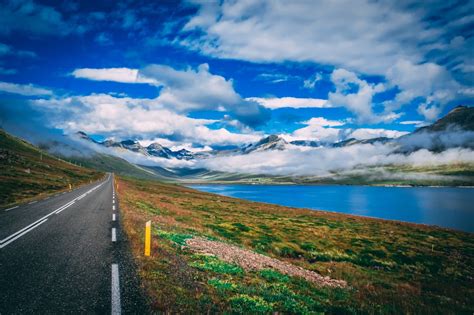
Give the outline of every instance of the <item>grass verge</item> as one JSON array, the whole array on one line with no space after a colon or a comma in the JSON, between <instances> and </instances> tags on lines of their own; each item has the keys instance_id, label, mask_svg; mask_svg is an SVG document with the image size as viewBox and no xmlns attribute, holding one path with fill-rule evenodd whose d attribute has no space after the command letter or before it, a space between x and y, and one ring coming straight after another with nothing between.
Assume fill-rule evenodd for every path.
<instances>
[{"instance_id":1,"label":"grass verge","mask_svg":"<svg viewBox=\"0 0 474 315\"><path fill-rule=\"evenodd\" d=\"M151 298L153 309L157 311L185 313L217 312L222 313L269 313L273 312L294 313L469 313L474 312L474 289L472 285L474 277L474 241L472 234L427 226L359 217L327 212L290 208L252 202L200 192L176 185L120 178L119 194L125 229L130 238L145 288ZM199 255L185 247L186 240L194 236L199 236L233 244L316 272L324 276L347 281L349 289L318 287L302 279L281 274L274 270L247 271L211 256ZM143 257L144 224L148 219L153 221L153 249L151 257Z\"/></svg>"}]
</instances>

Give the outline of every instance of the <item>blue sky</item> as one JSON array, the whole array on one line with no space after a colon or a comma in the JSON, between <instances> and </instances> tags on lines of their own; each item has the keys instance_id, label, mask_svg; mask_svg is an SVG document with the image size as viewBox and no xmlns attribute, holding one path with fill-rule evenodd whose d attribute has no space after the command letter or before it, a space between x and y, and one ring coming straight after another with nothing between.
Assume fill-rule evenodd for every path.
<instances>
[{"instance_id":1,"label":"blue sky","mask_svg":"<svg viewBox=\"0 0 474 315\"><path fill-rule=\"evenodd\" d=\"M395 137L435 120L457 105L471 105L474 96L473 53L474 12L472 2L466 1L367 1L248 1L197 2L97 1L85 3L70 1L1 1L0 24L0 102L3 127L14 131L19 125L45 127L67 135L82 130L99 138L138 139L145 143L156 141L170 146L196 148L245 144L272 133L280 134L289 140L301 139L333 142L350 138Z\"/></svg>"}]
</instances>

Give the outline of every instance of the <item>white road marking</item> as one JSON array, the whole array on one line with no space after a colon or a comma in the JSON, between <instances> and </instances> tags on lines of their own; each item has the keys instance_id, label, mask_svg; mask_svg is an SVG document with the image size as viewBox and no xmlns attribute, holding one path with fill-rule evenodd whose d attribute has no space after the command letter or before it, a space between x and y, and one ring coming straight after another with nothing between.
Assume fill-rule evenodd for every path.
<instances>
[{"instance_id":1,"label":"white road marking","mask_svg":"<svg viewBox=\"0 0 474 315\"><path fill-rule=\"evenodd\" d=\"M5 210L5 211L9 211L17 208L20 206L16 206L6 209Z\"/></svg>"},{"instance_id":2,"label":"white road marking","mask_svg":"<svg viewBox=\"0 0 474 315\"><path fill-rule=\"evenodd\" d=\"M45 198L43 199L46 200L50 198L49 196Z\"/></svg>"},{"instance_id":3,"label":"white road marking","mask_svg":"<svg viewBox=\"0 0 474 315\"><path fill-rule=\"evenodd\" d=\"M112 242L116 242L117 238L116 237L116 228L112 228Z\"/></svg>"},{"instance_id":4,"label":"white road marking","mask_svg":"<svg viewBox=\"0 0 474 315\"><path fill-rule=\"evenodd\" d=\"M112 216L112 221L115 221L116 219L116 217L115 212Z\"/></svg>"},{"instance_id":5,"label":"white road marking","mask_svg":"<svg viewBox=\"0 0 474 315\"><path fill-rule=\"evenodd\" d=\"M118 265L116 264L112 264L112 271L111 292L111 314L113 315L117 315L121 314L121 304L120 291L119 274Z\"/></svg>"},{"instance_id":6,"label":"white road marking","mask_svg":"<svg viewBox=\"0 0 474 315\"><path fill-rule=\"evenodd\" d=\"M113 204L115 204L115 199L113 199Z\"/></svg>"},{"instance_id":7,"label":"white road marking","mask_svg":"<svg viewBox=\"0 0 474 315\"><path fill-rule=\"evenodd\" d=\"M37 202L38 201L31 201L33 202L29 202L29 204L33 204Z\"/></svg>"},{"instance_id":8,"label":"white road marking","mask_svg":"<svg viewBox=\"0 0 474 315\"><path fill-rule=\"evenodd\" d=\"M115 210L115 205L113 205L112 210Z\"/></svg>"},{"instance_id":9,"label":"white road marking","mask_svg":"<svg viewBox=\"0 0 474 315\"><path fill-rule=\"evenodd\" d=\"M45 219L34 225L29 228L25 230L21 233L17 235L12 238L8 239L5 243L1 244L0 245L0 249L6 246L17 239L31 231L48 220L49 219Z\"/></svg>"},{"instance_id":10,"label":"white road marking","mask_svg":"<svg viewBox=\"0 0 474 315\"><path fill-rule=\"evenodd\" d=\"M66 209L75 203L74 199L73 201L72 201L64 206L62 207L55 211L57 212L54 213L58 214Z\"/></svg>"},{"instance_id":11,"label":"white road marking","mask_svg":"<svg viewBox=\"0 0 474 315\"><path fill-rule=\"evenodd\" d=\"M46 222L48 217L54 214L57 214L63 211L70 206L75 203L75 201L79 198L76 198L62 206L46 215L27 226L12 234L1 240L0 241L0 248L2 248L6 246L15 240L32 230L41 224L45 222ZM88 191L88 193L93 191L97 189L105 183L101 183Z\"/></svg>"}]
</instances>

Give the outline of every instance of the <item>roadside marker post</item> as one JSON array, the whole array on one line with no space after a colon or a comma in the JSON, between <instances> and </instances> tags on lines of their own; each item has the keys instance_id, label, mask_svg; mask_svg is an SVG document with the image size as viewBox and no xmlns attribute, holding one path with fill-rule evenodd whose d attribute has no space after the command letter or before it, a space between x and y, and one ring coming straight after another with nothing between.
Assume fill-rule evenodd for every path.
<instances>
[{"instance_id":1,"label":"roadside marker post","mask_svg":"<svg viewBox=\"0 0 474 315\"><path fill-rule=\"evenodd\" d=\"M145 235L145 253L144 251L145 256L150 256L151 246L151 221L147 221L149 222L146 222Z\"/></svg>"},{"instance_id":2,"label":"roadside marker post","mask_svg":"<svg viewBox=\"0 0 474 315\"><path fill-rule=\"evenodd\" d=\"M69 182L69 190L71 191L72 190L72 186Z\"/></svg>"}]
</instances>

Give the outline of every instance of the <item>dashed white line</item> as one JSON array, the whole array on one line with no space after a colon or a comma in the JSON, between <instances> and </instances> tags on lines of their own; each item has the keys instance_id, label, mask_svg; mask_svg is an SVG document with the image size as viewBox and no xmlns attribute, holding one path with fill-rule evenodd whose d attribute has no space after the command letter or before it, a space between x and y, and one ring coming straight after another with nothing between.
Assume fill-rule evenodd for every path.
<instances>
[{"instance_id":1,"label":"dashed white line","mask_svg":"<svg viewBox=\"0 0 474 315\"><path fill-rule=\"evenodd\" d=\"M33 202L29 202L29 204L33 204L37 202L38 201L31 201Z\"/></svg>"},{"instance_id":2,"label":"dashed white line","mask_svg":"<svg viewBox=\"0 0 474 315\"><path fill-rule=\"evenodd\" d=\"M116 217L115 212L112 216L112 221L115 221L116 219Z\"/></svg>"},{"instance_id":3,"label":"dashed white line","mask_svg":"<svg viewBox=\"0 0 474 315\"><path fill-rule=\"evenodd\" d=\"M20 206L16 206L6 209L5 210L5 211L9 211L17 208Z\"/></svg>"},{"instance_id":4,"label":"dashed white line","mask_svg":"<svg viewBox=\"0 0 474 315\"><path fill-rule=\"evenodd\" d=\"M111 292L111 314L113 315L117 315L121 314L121 304L120 291L119 274L118 265L116 264L112 264L112 271Z\"/></svg>"},{"instance_id":5,"label":"dashed white line","mask_svg":"<svg viewBox=\"0 0 474 315\"><path fill-rule=\"evenodd\" d=\"M116 237L116 228L112 228L112 242L116 242L117 238Z\"/></svg>"},{"instance_id":6,"label":"dashed white line","mask_svg":"<svg viewBox=\"0 0 474 315\"><path fill-rule=\"evenodd\" d=\"M112 208L112 210L115 210L115 205L113 205Z\"/></svg>"}]
</instances>

